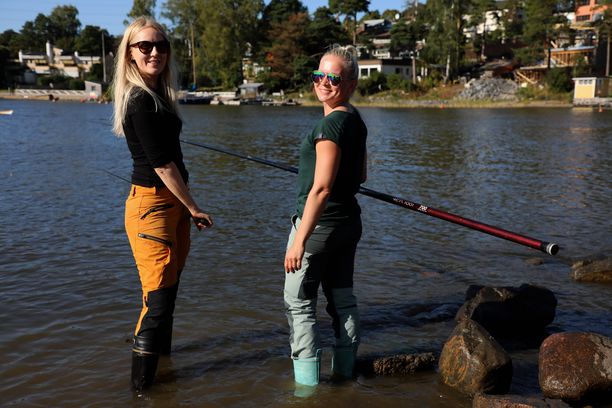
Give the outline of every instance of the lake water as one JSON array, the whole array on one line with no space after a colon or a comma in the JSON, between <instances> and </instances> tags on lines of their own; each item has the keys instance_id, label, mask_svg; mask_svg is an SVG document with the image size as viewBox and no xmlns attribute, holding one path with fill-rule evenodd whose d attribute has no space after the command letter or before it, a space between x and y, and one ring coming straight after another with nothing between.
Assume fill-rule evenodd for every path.
<instances>
[{"instance_id":1,"label":"lake water","mask_svg":"<svg viewBox=\"0 0 612 408\"><path fill-rule=\"evenodd\" d=\"M0 249L2 253L0 267L0 406L108 407L113 406L174 407L283 406L360 407L370 406L471 407L471 399L441 384L435 371L407 377L358 377L356 381L337 385L329 382L332 333L321 297L320 310L324 342L321 386L307 401L295 397L282 297L284 251L293 209L296 178L291 173L188 145L182 145L194 195L216 222L214 230L193 233L193 246L181 284L175 317L173 355L160 361L157 385L143 396L134 395L129 388L131 337L140 307L140 285L123 226L123 208L130 185L107 172L129 179L131 164L125 140L110 134L111 105L0 100L0 109L15 109L13 116L0 116ZM557 315L549 331L590 331L612 337L612 286L572 282L568 261L595 253L610 254L612 225L612 112L571 109L444 109L418 110L363 108L361 112L368 128L369 178L364 186L562 246L557 257L360 195L364 229L356 260L356 289L364 324L360 356L439 351L455 325L452 319L470 284L517 286L526 282L551 288L558 300ZM297 164L298 144L320 116L320 108L296 108L195 106L185 108L183 138L293 165ZM511 392L524 395L538 394L536 348L512 352L515 374Z\"/></svg>"}]
</instances>

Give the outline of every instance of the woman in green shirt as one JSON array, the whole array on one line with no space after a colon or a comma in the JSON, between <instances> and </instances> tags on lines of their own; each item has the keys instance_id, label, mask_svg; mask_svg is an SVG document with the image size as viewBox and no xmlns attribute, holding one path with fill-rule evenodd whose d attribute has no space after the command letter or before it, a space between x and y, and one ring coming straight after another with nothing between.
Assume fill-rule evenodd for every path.
<instances>
[{"instance_id":1,"label":"woman in green shirt","mask_svg":"<svg viewBox=\"0 0 612 408\"><path fill-rule=\"evenodd\" d=\"M362 232L360 209L355 196L366 177L366 145L367 129L358 112L348 101L356 87L359 70L354 47L333 46L320 60L319 69L312 73L315 93L322 104L324 116L301 144L299 166L297 207L294 215L284 263L286 273L284 298L290 330L290 342L296 383L315 386L319 381L321 349L316 314L317 293L320 284L328 301L327 310L333 320L335 339L332 361L332 371L335 378L351 378L360 337L357 304L353 291L353 278L355 251Z\"/></svg>"}]
</instances>

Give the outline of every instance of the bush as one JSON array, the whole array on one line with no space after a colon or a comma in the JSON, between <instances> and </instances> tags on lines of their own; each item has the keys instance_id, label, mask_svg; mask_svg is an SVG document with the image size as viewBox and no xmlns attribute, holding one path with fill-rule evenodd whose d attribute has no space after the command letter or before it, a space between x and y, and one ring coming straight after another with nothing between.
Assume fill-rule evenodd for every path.
<instances>
[{"instance_id":1,"label":"bush","mask_svg":"<svg viewBox=\"0 0 612 408\"><path fill-rule=\"evenodd\" d=\"M85 88L84 81L82 80L73 78L68 81L68 89L73 90L84 90Z\"/></svg>"},{"instance_id":2,"label":"bush","mask_svg":"<svg viewBox=\"0 0 612 408\"><path fill-rule=\"evenodd\" d=\"M387 77L387 85L389 89L394 90L400 90L408 92L412 91L415 88L411 81L405 79L402 75L398 74L389 74Z\"/></svg>"},{"instance_id":3,"label":"bush","mask_svg":"<svg viewBox=\"0 0 612 408\"><path fill-rule=\"evenodd\" d=\"M573 82L571 78L570 74L567 69L561 68L554 68L549 70L546 74L545 78L545 82L549 88L552 92L561 93L570 92L573 88Z\"/></svg>"},{"instance_id":4,"label":"bush","mask_svg":"<svg viewBox=\"0 0 612 408\"><path fill-rule=\"evenodd\" d=\"M358 81L357 89L362 96L371 95L378 92L388 89L387 84L387 79L384 73L376 71L376 72L371 73L369 77L363 78Z\"/></svg>"},{"instance_id":5,"label":"bush","mask_svg":"<svg viewBox=\"0 0 612 408\"><path fill-rule=\"evenodd\" d=\"M69 82L71 78L58 75L51 75L49 76L44 76L38 77L36 82L38 86L47 88L62 89L67 89ZM85 87L81 88L82 89Z\"/></svg>"}]
</instances>

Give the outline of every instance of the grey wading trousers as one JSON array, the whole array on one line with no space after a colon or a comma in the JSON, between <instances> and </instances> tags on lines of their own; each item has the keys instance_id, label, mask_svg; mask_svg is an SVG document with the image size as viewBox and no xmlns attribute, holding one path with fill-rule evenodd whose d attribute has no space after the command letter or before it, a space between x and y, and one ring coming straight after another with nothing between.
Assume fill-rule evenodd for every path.
<instances>
[{"instance_id":1,"label":"grey wading trousers","mask_svg":"<svg viewBox=\"0 0 612 408\"><path fill-rule=\"evenodd\" d=\"M352 347L356 351L360 338L360 325L356 298L353 294L353 277L355 252L362 233L361 219L357 217L354 221L336 227L317 225L307 242L301 269L294 273L287 273L284 288L284 299L290 331L291 355L293 359L314 358L321 347L316 313L318 288L321 283L328 303L326 310L333 320L336 348ZM296 216L292 216L292 228L288 242L288 248L293 241L300 219Z\"/></svg>"}]
</instances>

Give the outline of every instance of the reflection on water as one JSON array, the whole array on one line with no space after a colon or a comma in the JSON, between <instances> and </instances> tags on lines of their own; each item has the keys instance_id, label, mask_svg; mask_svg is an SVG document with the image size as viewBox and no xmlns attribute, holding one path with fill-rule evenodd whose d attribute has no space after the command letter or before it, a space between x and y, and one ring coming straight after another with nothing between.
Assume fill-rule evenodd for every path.
<instances>
[{"instance_id":1,"label":"reflection on water","mask_svg":"<svg viewBox=\"0 0 612 408\"><path fill-rule=\"evenodd\" d=\"M0 349L4 368L0 374L0 405L27 406L288 406L300 403L294 396L282 296L282 262L295 191L294 174L184 144L193 192L216 219L214 230L194 234L192 251L182 281L177 308L173 356L160 361L159 385L143 398L134 397L128 389L130 338L139 309L139 283L123 227L123 204L130 185L106 172L128 178L131 165L125 141L110 135L110 105L0 101L0 106L16 110L12 117L0 117L0 176L2 183L0 246L3 252L0 273L1 314ZM364 186L560 245L562 257L552 258L531 249L362 196L364 234L357 255L356 291L360 301L364 329L361 355L439 350L455 324L452 319L469 284L505 285L540 284L552 289L560 302L552 330L584 330L612 336L610 286L572 283L565 260L611 249L610 216L612 155L610 113L566 109L484 110L411 110L362 108L362 114L369 128L369 180ZM295 165L300 141L321 114L320 108L186 107L183 138ZM332 332L321 301L320 315L324 337L323 380L308 406L402 406L409 400L422 407L470 407L471 400L438 383L435 372L406 378L364 377L341 386L328 383ZM515 351L516 373L511 392L527 394L539 392L533 365L538 349ZM544 263L535 267L525 261L542 256Z\"/></svg>"}]
</instances>

